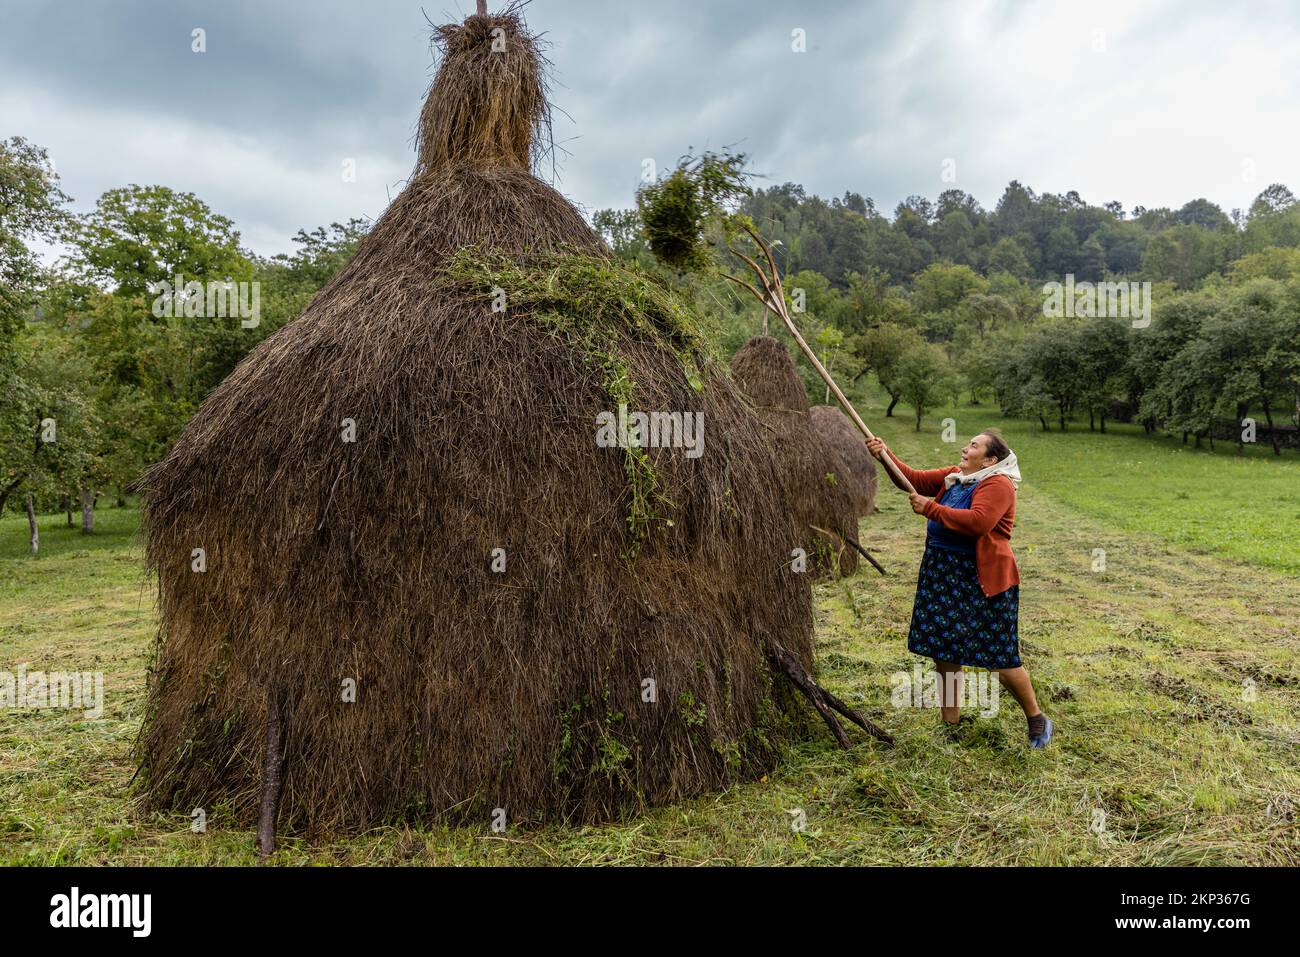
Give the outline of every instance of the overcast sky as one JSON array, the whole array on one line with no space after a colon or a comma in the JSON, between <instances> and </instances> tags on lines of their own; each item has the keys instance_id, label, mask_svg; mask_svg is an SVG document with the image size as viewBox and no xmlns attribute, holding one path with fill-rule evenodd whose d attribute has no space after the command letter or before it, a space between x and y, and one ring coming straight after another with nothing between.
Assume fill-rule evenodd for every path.
<instances>
[{"instance_id":1,"label":"overcast sky","mask_svg":"<svg viewBox=\"0 0 1300 957\"><path fill-rule=\"evenodd\" d=\"M1202 195L1231 211L1277 180L1300 190L1300 7L1287 1L1155 0L1144 3L907 0L903 2L707 0L534 0L525 9L531 29L545 33L553 66L556 157L539 173L586 211L630 204L646 157L666 168L685 150L738 145L773 185L792 180L823 196L862 192L888 214L903 197L961 187L991 207L1011 178L1043 193L1077 189L1087 201L1175 207ZM462 18L472 0L273 0L0 0L0 136L22 135L48 148L78 211L114 185L157 183L194 193L236 222L246 246L262 254L289 251L297 228L380 214L414 165L413 128L432 70L428 23ZM207 53L191 52L195 28L206 30ZM356 164L356 182L343 181L346 160ZM807 51L792 50L801 29Z\"/></svg>"}]
</instances>

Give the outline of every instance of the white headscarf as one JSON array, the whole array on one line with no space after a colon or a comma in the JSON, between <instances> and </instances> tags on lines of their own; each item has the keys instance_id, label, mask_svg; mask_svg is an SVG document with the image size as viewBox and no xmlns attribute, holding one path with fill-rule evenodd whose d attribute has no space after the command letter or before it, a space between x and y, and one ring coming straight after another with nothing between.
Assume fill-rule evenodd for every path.
<instances>
[{"instance_id":1,"label":"white headscarf","mask_svg":"<svg viewBox=\"0 0 1300 957\"><path fill-rule=\"evenodd\" d=\"M995 475L1005 475L1012 483L1017 488L1021 481L1021 474L1019 469L1016 454L1010 450L1007 457L998 461L993 465L969 474L964 474L959 471L950 473L944 477L945 489L950 488L957 483L970 484Z\"/></svg>"}]
</instances>

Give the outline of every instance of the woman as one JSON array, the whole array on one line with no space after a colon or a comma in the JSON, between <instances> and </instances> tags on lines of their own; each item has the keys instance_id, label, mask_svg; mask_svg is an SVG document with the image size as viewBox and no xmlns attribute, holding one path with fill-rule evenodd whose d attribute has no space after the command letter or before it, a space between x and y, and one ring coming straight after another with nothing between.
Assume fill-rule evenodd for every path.
<instances>
[{"instance_id":1,"label":"woman","mask_svg":"<svg viewBox=\"0 0 1300 957\"><path fill-rule=\"evenodd\" d=\"M1015 456L997 430L991 428L973 437L962 450L959 466L917 471L900 461L878 438L866 444L877 459L887 453L917 491L910 495L912 510L928 519L926 546L920 569L908 642L909 651L933 658L941 678L942 718L951 725L960 721L961 666L972 666L997 671L1001 684L1013 694L1026 714L1030 747L1043 749L1053 736L1053 722L1040 712L1031 682L1020 660L1018 645L1018 569L1009 542L1014 521L1016 490L1021 478Z\"/></svg>"}]
</instances>

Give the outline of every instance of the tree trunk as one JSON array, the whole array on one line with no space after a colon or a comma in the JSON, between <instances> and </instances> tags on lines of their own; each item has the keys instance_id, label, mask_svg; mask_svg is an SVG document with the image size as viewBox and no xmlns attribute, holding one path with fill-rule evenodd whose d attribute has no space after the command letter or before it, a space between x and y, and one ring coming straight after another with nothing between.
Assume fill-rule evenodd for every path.
<instances>
[{"instance_id":1,"label":"tree trunk","mask_svg":"<svg viewBox=\"0 0 1300 957\"><path fill-rule=\"evenodd\" d=\"M1049 431L1044 415L1039 414L1040 423L1043 431L1045 432Z\"/></svg>"},{"instance_id":2,"label":"tree trunk","mask_svg":"<svg viewBox=\"0 0 1300 957\"><path fill-rule=\"evenodd\" d=\"M886 410L885 417L892 417L894 409L902 396L891 393L891 400Z\"/></svg>"},{"instance_id":3,"label":"tree trunk","mask_svg":"<svg viewBox=\"0 0 1300 957\"><path fill-rule=\"evenodd\" d=\"M1090 432L1096 431L1095 426L1095 416L1094 412L1090 408L1089 413L1089 428Z\"/></svg>"},{"instance_id":4,"label":"tree trunk","mask_svg":"<svg viewBox=\"0 0 1300 957\"><path fill-rule=\"evenodd\" d=\"M25 510L28 518L30 534L30 551L32 555L37 555L39 547L39 534L33 500L33 496L29 494L25 500Z\"/></svg>"},{"instance_id":5,"label":"tree trunk","mask_svg":"<svg viewBox=\"0 0 1300 957\"><path fill-rule=\"evenodd\" d=\"M82 519L82 534L91 534L94 530L94 496L90 489L82 488L81 493Z\"/></svg>"},{"instance_id":6,"label":"tree trunk","mask_svg":"<svg viewBox=\"0 0 1300 957\"><path fill-rule=\"evenodd\" d=\"M62 508L66 511L66 523L68 528L74 528L72 499L71 495L64 495L61 504Z\"/></svg>"},{"instance_id":7,"label":"tree trunk","mask_svg":"<svg viewBox=\"0 0 1300 957\"><path fill-rule=\"evenodd\" d=\"M25 476L20 476L2 489L0 489L0 515L3 515L5 505L9 496L12 492L22 481Z\"/></svg>"},{"instance_id":8,"label":"tree trunk","mask_svg":"<svg viewBox=\"0 0 1300 957\"><path fill-rule=\"evenodd\" d=\"M1062 432L1066 431L1066 427L1064 409L1064 405L1058 405L1059 425L1061 433Z\"/></svg>"},{"instance_id":9,"label":"tree trunk","mask_svg":"<svg viewBox=\"0 0 1300 957\"><path fill-rule=\"evenodd\" d=\"M914 431L918 432L921 431L921 427L923 412L922 408L918 407L916 410L915 427Z\"/></svg>"},{"instance_id":10,"label":"tree trunk","mask_svg":"<svg viewBox=\"0 0 1300 957\"><path fill-rule=\"evenodd\" d=\"M1280 455L1280 447L1278 435L1271 416L1271 408L1269 402L1264 402L1263 407L1270 432L1270 440L1276 457Z\"/></svg>"},{"instance_id":11,"label":"tree trunk","mask_svg":"<svg viewBox=\"0 0 1300 957\"><path fill-rule=\"evenodd\" d=\"M1106 433L1106 415L1101 413L1100 418L1100 431L1103 435Z\"/></svg>"}]
</instances>

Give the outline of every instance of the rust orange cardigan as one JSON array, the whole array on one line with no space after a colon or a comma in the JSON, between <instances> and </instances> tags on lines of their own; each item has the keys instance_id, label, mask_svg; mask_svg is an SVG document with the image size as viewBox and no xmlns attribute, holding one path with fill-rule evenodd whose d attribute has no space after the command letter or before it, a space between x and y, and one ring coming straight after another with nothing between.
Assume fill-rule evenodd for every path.
<instances>
[{"instance_id":1,"label":"rust orange cardigan","mask_svg":"<svg viewBox=\"0 0 1300 957\"><path fill-rule=\"evenodd\" d=\"M925 470L916 470L909 467L890 451L889 455L920 494L936 497L925 505L923 515L938 521L951 530L976 538L976 568L982 591L990 598L1021 582L1018 567L1010 545L1010 539L1015 513L1015 486L1006 476L994 475L978 483L968 509L956 509L943 506L939 500L945 490L944 477L960 469L956 466Z\"/></svg>"}]
</instances>

